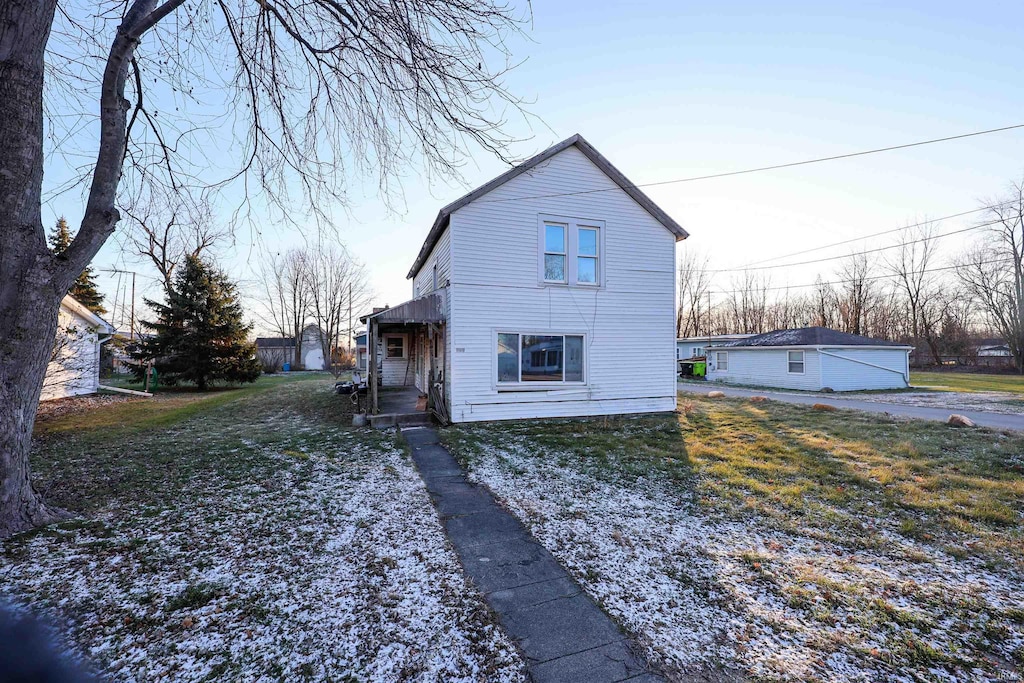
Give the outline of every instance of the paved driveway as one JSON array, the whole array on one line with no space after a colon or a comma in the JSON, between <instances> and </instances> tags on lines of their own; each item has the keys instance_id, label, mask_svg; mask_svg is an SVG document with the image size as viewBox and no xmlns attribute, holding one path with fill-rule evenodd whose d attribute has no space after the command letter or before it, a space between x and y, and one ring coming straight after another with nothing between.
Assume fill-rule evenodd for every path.
<instances>
[{"instance_id":1,"label":"paved driveway","mask_svg":"<svg viewBox=\"0 0 1024 683\"><path fill-rule=\"evenodd\" d=\"M797 393L784 391L748 389L720 384L699 384L695 382L680 382L676 385L681 393L706 394L712 391L723 391L727 396L736 397L765 396L773 400L796 404L828 403L837 407L925 420L944 421L954 412L967 416L979 425L999 429L1007 429L1024 431L1024 414L1004 414L985 411L938 408L881 402L877 394L870 400L866 400L834 394Z\"/></svg>"}]
</instances>

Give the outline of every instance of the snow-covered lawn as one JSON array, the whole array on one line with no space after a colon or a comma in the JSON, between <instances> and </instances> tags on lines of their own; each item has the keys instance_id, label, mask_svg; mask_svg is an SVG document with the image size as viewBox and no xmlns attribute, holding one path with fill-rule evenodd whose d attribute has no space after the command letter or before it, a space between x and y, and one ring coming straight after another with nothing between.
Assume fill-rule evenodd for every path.
<instances>
[{"instance_id":1,"label":"snow-covered lawn","mask_svg":"<svg viewBox=\"0 0 1024 683\"><path fill-rule=\"evenodd\" d=\"M449 429L446 438L471 467L472 476L490 487L608 611L636 636L650 657L682 680L690 672L783 681L964 681L1019 680L1024 662L1024 590L1022 527L1024 440L988 432L958 432L943 425L902 425L870 416L822 415L803 408L708 401L686 403L684 416L480 425Z\"/></svg>"},{"instance_id":2,"label":"snow-covered lawn","mask_svg":"<svg viewBox=\"0 0 1024 683\"><path fill-rule=\"evenodd\" d=\"M125 433L117 438L51 439L40 447L45 456L66 448L78 454L65 460L68 466L94 465L104 476L83 470L62 473L59 464L46 473L69 498L67 477L81 476L83 488L98 481L111 487L111 499L74 520L6 543L2 555L3 592L8 599L58 621L70 651L114 681L280 680L441 681L522 681L524 668L513 645L493 622L478 593L467 584L414 467L388 435L352 430L332 420L327 382L290 383L228 404L154 433Z\"/></svg>"}]
</instances>

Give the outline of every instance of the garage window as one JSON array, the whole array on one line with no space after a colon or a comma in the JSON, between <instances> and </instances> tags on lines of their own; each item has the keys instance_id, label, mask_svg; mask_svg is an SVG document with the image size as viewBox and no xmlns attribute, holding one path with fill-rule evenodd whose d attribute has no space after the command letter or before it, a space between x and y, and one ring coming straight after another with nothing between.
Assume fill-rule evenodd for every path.
<instances>
[{"instance_id":1,"label":"garage window","mask_svg":"<svg viewBox=\"0 0 1024 683\"><path fill-rule=\"evenodd\" d=\"M724 372L728 371L728 352L723 352L719 351L721 352L716 352L716 370L720 372Z\"/></svg>"},{"instance_id":2,"label":"garage window","mask_svg":"<svg viewBox=\"0 0 1024 683\"><path fill-rule=\"evenodd\" d=\"M804 374L804 351L788 351L788 372L791 374Z\"/></svg>"}]
</instances>

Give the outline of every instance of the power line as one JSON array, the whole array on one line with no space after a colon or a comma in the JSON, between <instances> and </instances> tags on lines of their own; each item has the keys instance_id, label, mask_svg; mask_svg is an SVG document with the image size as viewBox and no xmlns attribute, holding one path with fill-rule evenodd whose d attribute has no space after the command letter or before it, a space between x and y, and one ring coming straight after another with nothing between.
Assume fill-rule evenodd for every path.
<instances>
[{"instance_id":1,"label":"power line","mask_svg":"<svg viewBox=\"0 0 1024 683\"><path fill-rule=\"evenodd\" d=\"M975 225L951 231L900 243L846 254L799 262L782 264L731 269L708 270L707 272L713 273L746 272L807 265L848 258L848 257L880 252L898 248L902 246L920 243L990 226L1000 222L998 219L988 222Z\"/></svg>"},{"instance_id":2,"label":"power line","mask_svg":"<svg viewBox=\"0 0 1024 683\"><path fill-rule=\"evenodd\" d=\"M840 280L824 281L798 285L791 285L760 288L756 288L757 291L777 291L848 283L858 281L873 281L883 279L888 279L901 277L897 272L888 274L858 278L851 278ZM987 265L999 263L1009 263L1015 260L1011 257L1003 258L977 262L969 265ZM952 265L917 271L921 273L931 273L952 270L962 267L957 265ZM738 289L732 290L708 290L712 293L723 295L742 293L750 290Z\"/></svg>"},{"instance_id":3,"label":"power line","mask_svg":"<svg viewBox=\"0 0 1024 683\"><path fill-rule=\"evenodd\" d=\"M836 155L726 172L624 186L633 189L708 180L782 169L851 158L963 139L1024 128L1024 122L1002 127L971 132L962 134L907 143ZM626 189L617 185L611 188L598 188L571 192L490 199L481 199L479 203L490 203L584 195Z\"/></svg>"},{"instance_id":4,"label":"power line","mask_svg":"<svg viewBox=\"0 0 1024 683\"><path fill-rule=\"evenodd\" d=\"M920 222L848 239L778 256L751 262L742 267L733 268L728 270L741 271L750 267L773 261L814 252L863 240L894 233L930 224L961 217L982 211L998 208L1013 202L1004 202L988 206L984 206L971 210L949 215L927 219Z\"/></svg>"}]
</instances>

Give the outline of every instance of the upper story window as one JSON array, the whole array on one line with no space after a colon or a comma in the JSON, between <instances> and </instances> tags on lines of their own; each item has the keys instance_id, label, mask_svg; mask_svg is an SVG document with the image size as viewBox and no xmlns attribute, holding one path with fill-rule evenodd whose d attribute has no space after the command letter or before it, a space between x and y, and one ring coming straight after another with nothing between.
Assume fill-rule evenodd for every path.
<instances>
[{"instance_id":1,"label":"upper story window","mask_svg":"<svg viewBox=\"0 0 1024 683\"><path fill-rule=\"evenodd\" d=\"M545 223L544 228L544 249L543 258L544 280L550 282L567 282L566 265L567 247L566 242L567 230L565 225Z\"/></svg>"},{"instance_id":2,"label":"upper story window","mask_svg":"<svg viewBox=\"0 0 1024 683\"><path fill-rule=\"evenodd\" d=\"M579 226L577 234L577 282L583 284L597 284L597 280L599 256L599 232L598 228Z\"/></svg>"},{"instance_id":3,"label":"upper story window","mask_svg":"<svg viewBox=\"0 0 1024 683\"><path fill-rule=\"evenodd\" d=\"M552 216L542 216L540 223L540 279L544 283L590 286L599 286L602 281L602 270L603 246L602 233L603 223L598 221Z\"/></svg>"}]
</instances>

